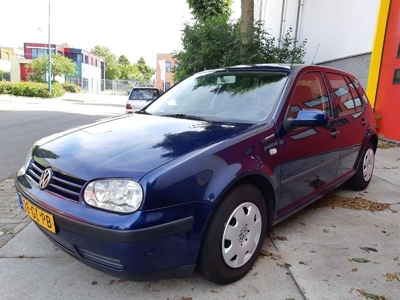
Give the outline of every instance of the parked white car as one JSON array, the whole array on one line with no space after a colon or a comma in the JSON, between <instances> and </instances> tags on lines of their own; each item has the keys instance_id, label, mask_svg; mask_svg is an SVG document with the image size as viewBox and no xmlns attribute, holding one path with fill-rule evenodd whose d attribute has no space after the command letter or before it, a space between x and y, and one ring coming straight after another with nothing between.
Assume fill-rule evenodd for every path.
<instances>
[{"instance_id":1,"label":"parked white car","mask_svg":"<svg viewBox=\"0 0 400 300\"><path fill-rule=\"evenodd\" d=\"M152 87L136 87L138 88L133 88L129 94L129 96L128 100L126 104L126 113L132 113L139 110L148 105L155 100L161 95L162 91L156 88Z\"/></svg>"}]
</instances>

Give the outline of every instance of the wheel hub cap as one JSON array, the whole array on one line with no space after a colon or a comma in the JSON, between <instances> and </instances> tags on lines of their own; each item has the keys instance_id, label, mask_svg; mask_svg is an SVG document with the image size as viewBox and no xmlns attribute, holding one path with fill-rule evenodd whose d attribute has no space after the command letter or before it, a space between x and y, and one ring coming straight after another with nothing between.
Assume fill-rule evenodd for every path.
<instances>
[{"instance_id":1,"label":"wheel hub cap","mask_svg":"<svg viewBox=\"0 0 400 300\"><path fill-rule=\"evenodd\" d=\"M247 226L246 228L245 226L241 228L239 232L239 240L238 238L239 243L243 243L245 241L248 231Z\"/></svg>"},{"instance_id":2,"label":"wheel hub cap","mask_svg":"<svg viewBox=\"0 0 400 300\"><path fill-rule=\"evenodd\" d=\"M232 268L239 268L246 264L253 256L260 242L262 228L262 219L260 211L255 203L247 202L241 204L235 208L227 220L222 237L222 257L227 265Z\"/></svg>"}]
</instances>

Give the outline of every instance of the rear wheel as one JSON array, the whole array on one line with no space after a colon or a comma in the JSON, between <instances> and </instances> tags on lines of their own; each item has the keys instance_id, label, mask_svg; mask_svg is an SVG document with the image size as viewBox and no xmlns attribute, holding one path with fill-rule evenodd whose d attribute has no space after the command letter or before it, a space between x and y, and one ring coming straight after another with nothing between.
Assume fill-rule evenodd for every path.
<instances>
[{"instance_id":1,"label":"rear wheel","mask_svg":"<svg viewBox=\"0 0 400 300\"><path fill-rule=\"evenodd\" d=\"M369 184L372 177L374 168L375 152L374 147L370 141L367 146L362 155L361 160L355 174L353 176L348 182L348 186L352 189L357 191L365 189Z\"/></svg>"},{"instance_id":2,"label":"rear wheel","mask_svg":"<svg viewBox=\"0 0 400 300\"><path fill-rule=\"evenodd\" d=\"M198 265L199 273L209 280L221 284L227 284L240 279L250 270L258 256L265 237L267 221L266 205L263 197L260 191L252 184L246 183L235 188L231 191L222 199L222 203L218 206L209 223L205 233L199 259Z\"/></svg>"}]
</instances>

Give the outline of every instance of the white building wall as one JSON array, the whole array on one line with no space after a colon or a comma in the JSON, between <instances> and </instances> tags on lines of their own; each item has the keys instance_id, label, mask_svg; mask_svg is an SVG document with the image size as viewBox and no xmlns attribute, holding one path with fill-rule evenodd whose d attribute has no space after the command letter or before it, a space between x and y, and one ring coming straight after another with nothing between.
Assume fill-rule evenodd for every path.
<instances>
[{"instance_id":1,"label":"white building wall","mask_svg":"<svg viewBox=\"0 0 400 300\"><path fill-rule=\"evenodd\" d=\"M260 15L265 24L267 31L277 38L286 32L291 26L295 31L299 2L301 5L298 26L298 39L300 42L307 39L305 61L307 63L318 63L371 52L379 7L380 0L255 0L255 20L259 19Z\"/></svg>"},{"instance_id":2,"label":"white building wall","mask_svg":"<svg viewBox=\"0 0 400 300\"><path fill-rule=\"evenodd\" d=\"M3 71L10 72L11 70L11 61L9 60L4 60L0 59L0 70Z\"/></svg>"},{"instance_id":3,"label":"white building wall","mask_svg":"<svg viewBox=\"0 0 400 300\"><path fill-rule=\"evenodd\" d=\"M88 91L99 91L101 88L101 77L101 68L93 66L88 64L82 63L82 77L87 79L88 81L88 85L87 87Z\"/></svg>"}]
</instances>

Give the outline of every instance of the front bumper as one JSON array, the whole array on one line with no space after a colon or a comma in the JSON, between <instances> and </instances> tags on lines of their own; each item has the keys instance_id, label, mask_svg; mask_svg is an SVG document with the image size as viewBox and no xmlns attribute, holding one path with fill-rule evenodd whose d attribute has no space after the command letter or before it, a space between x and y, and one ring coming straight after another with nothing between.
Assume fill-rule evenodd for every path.
<instances>
[{"instance_id":1,"label":"front bumper","mask_svg":"<svg viewBox=\"0 0 400 300\"><path fill-rule=\"evenodd\" d=\"M119 229L107 228L87 223L83 220L75 219L65 215L62 211L38 199L38 195L42 195L44 198L52 196L26 183L26 178L22 175L15 178L15 185L18 193L40 209L53 215L56 226L55 234L38 225L39 229L55 244L67 253L78 259L83 263L110 275L125 279L139 281L147 281L171 278L181 278L189 276L194 270L200 245L201 226L194 226L195 216L191 215L182 216L171 221L138 229ZM195 203L186 205L185 209L180 211L205 211L198 206L205 204ZM155 212L153 210L148 216L154 216ZM78 204L70 203L70 205L76 206ZM57 198L56 200L66 202Z\"/></svg>"}]
</instances>

